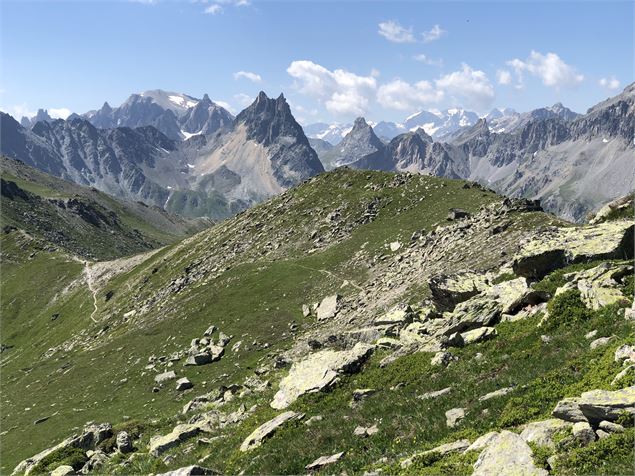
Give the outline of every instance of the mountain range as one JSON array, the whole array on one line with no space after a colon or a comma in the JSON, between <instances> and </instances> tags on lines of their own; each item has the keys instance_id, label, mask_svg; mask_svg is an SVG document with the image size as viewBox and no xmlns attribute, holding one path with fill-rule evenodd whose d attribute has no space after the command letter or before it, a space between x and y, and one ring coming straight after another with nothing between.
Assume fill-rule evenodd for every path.
<instances>
[{"instance_id":1,"label":"mountain range","mask_svg":"<svg viewBox=\"0 0 635 476\"><path fill-rule=\"evenodd\" d=\"M66 120L42 120L29 127L24 127L7 114L0 113L1 144L0 152L53 175L84 185L92 186L120 198L138 200L189 216L227 217L253 204L280 192L324 170L298 123L294 119L285 98L270 99L262 92L251 105L234 118L212 103L207 96L199 101L185 95L152 91L133 96L120 107L113 109L106 104L99 110L80 116L74 115ZM197 132L182 140L178 133L189 134L188 130Z\"/></svg>"},{"instance_id":2,"label":"mountain range","mask_svg":"<svg viewBox=\"0 0 635 476\"><path fill-rule=\"evenodd\" d=\"M580 222L591 211L634 188L631 157L634 147L626 127L633 122L633 84L620 94L590 109L585 115L578 114L559 104L523 113L494 109L482 119L472 112L456 108L443 111L423 111L406 118L402 124L386 122L368 123L362 117L347 125L318 123L302 128L294 118L284 96L271 100L262 91L251 105L235 117L205 96L201 100L185 94L154 90L132 95L116 109L105 103L101 109L55 121L41 109L33 120L23 119L21 125L4 113L0 115L2 134L0 152L59 177L94 187L121 198L143 201L186 216L224 218L322 172L339 166L423 173L477 181L504 194L542 199L547 210Z\"/></svg>"}]
</instances>

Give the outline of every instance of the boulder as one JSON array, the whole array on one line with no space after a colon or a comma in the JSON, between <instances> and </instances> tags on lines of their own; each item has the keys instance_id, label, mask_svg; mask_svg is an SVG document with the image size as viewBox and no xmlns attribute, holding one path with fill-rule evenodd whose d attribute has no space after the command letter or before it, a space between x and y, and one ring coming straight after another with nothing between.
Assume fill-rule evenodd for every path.
<instances>
[{"instance_id":1,"label":"boulder","mask_svg":"<svg viewBox=\"0 0 635 476\"><path fill-rule=\"evenodd\" d=\"M401 243L399 242L400 241L390 242L389 247L391 252L395 252L399 250L401 247Z\"/></svg>"},{"instance_id":2,"label":"boulder","mask_svg":"<svg viewBox=\"0 0 635 476\"><path fill-rule=\"evenodd\" d=\"M302 307L302 311L303 317L307 317L311 314L311 310L309 306L305 304L303 304Z\"/></svg>"},{"instance_id":3,"label":"boulder","mask_svg":"<svg viewBox=\"0 0 635 476\"><path fill-rule=\"evenodd\" d=\"M173 371L169 371L156 375L154 379L155 383L160 384L176 378L176 373Z\"/></svg>"},{"instance_id":4,"label":"boulder","mask_svg":"<svg viewBox=\"0 0 635 476\"><path fill-rule=\"evenodd\" d=\"M245 452L260 446L265 438L269 437L281 426L290 421L302 419L304 414L291 411L288 411L281 414L261 425L248 436L243 442L240 447L241 452Z\"/></svg>"},{"instance_id":5,"label":"boulder","mask_svg":"<svg viewBox=\"0 0 635 476\"><path fill-rule=\"evenodd\" d=\"M404 460L400 463L401 468L405 469L412 465L417 458L433 453L437 453L443 456L452 453L462 452L466 450L470 445L470 441L466 439L462 439L457 441L441 445L429 450L414 454L414 455Z\"/></svg>"},{"instance_id":6,"label":"boulder","mask_svg":"<svg viewBox=\"0 0 635 476\"><path fill-rule=\"evenodd\" d=\"M333 318L338 313L341 302L341 297L338 293L330 296L325 297L320 303L316 310L317 320L323 320Z\"/></svg>"},{"instance_id":7,"label":"boulder","mask_svg":"<svg viewBox=\"0 0 635 476\"><path fill-rule=\"evenodd\" d=\"M627 360L635 363L635 346L626 344L625 344L616 349L614 356L615 362L619 363Z\"/></svg>"},{"instance_id":8,"label":"boulder","mask_svg":"<svg viewBox=\"0 0 635 476\"><path fill-rule=\"evenodd\" d=\"M572 431L573 437L583 446L587 446L595 441L596 435L592 428L588 422L577 422L573 424Z\"/></svg>"},{"instance_id":9,"label":"boulder","mask_svg":"<svg viewBox=\"0 0 635 476\"><path fill-rule=\"evenodd\" d=\"M66 465L63 465L59 466L54 470L50 473L50 476L67 476L75 474L75 472L72 466Z\"/></svg>"},{"instance_id":10,"label":"boulder","mask_svg":"<svg viewBox=\"0 0 635 476\"><path fill-rule=\"evenodd\" d=\"M168 450L180 444L184 441L202 432L198 425L192 424L179 424L168 434L163 436L156 436L151 439L149 445L149 453L154 456L159 456Z\"/></svg>"},{"instance_id":11,"label":"boulder","mask_svg":"<svg viewBox=\"0 0 635 476\"><path fill-rule=\"evenodd\" d=\"M554 447L555 443L553 439L556 434L557 433L562 430L570 430L572 426L572 423L558 419L549 419L541 421L532 422L525 425L520 435L521 438L528 443L532 442L541 446Z\"/></svg>"},{"instance_id":12,"label":"boulder","mask_svg":"<svg viewBox=\"0 0 635 476\"><path fill-rule=\"evenodd\" d=\"M385 314L375 320L375 325L397 325L402 326L409 323L413 321L414 314L410 306L403 304L399 304L394 307L389 311Z\"/></svg>"},{"instance_id":13,"label":"boulder","mask_svg":"<svg viewBox=\"0 0 635 476\"><path fill-rule=\"evenodd\" d=\"M468 299L476 295L487 288L489 284L486 276L470 272L451 275L440 275L434 276L428 280L428 285L432 293L433 299L440 307L448 309L453 309L455 305Z\"/></svg>"},{"instance_id":14,"label":"boulder","mask_svg":"<svg viewBox=\"0 0 635 476\"><path fill-rule=\"evenodd\" d=\"M482 402L482 401L486 401L490 399L500 397L505 395L509 393L514 390L514 387L508 387L493 391L480 397L479 398L478 400Z\"/></svg>"},{"instance_id":15,"label":"boulder","mask_svg":"<svg viewBox=\"0 0 635 476\"><path fill-rule=\"evenodd\" d=\"M369 427L357 426L354 431L354 435L360 437L365 438L373 435L377 433L378 433L379 430L376 424Z\"/></svg>"},{"instance_id":16,"label":"boulder","mask_svg":"<svg viewBox=\"0 0 635 476\"><path fill-rule=\"evenodd\" d=\"M452 361L454 356L449 352L444 351L442 352L437 352L432 358L430 362L432 366L441 366L445 367Z\"/></svg>"},{"instance_id":17,"label":"boulder","mask_svg":"<svg viewBox=\"0 0 635 476\"><path fill-rule=\"evenodd\" d=\"M483 341L493 337L497 335L496 329L492 327L480 327L482 328L474 329L460 334L465 345L467 345Z\"/></svg>"},{"instance_id":18,"label":"boulder","mask_svg":"<svg viewBox=\"0 0 635 476\"><path fill-rule=\"evenodd\" d=\"M454 408L445 412L446 420L446 425L450 428L456 427L465 416L465 408Z\"/></svg>"},{"instance_id":19,"label":"boulder","mask_svg":"<svg viewBox=\"0 0 635 476\"><path fill-rule=\"evenodd\" d=\"M595 349L606 345L611 342L614 338L613 336L609 337L603 337L596 339L590 343L590 349L594 350Z\"/></svg>"},{"instance_id":20,"label":"boulder","mask_svg":"<svg viewBox=\"0 0 635 476\"><path fill-rule=\"evenodd\" d=\"M625 429L622 425L611 422L604 420L599 423L598 427L603 430L609 433L620 433L625 431Z\"/></svg>"},{"instance_id":21,"label":"boulder","mask_svg":"<svg viewBox=\"0 0 635 476\"><path fill-rule=\"evenodd\" d=\"M215 332L216 328L216 326L214 325L210 325L204 333L204 337L210 337Z\"/></svg>"},{"instance_id":22,"label":"boulder","mask_svg":"<svg viewBox=\"0 0 635 476\"><path fill-rule=\"evenodd\" d=\"M544 476L549 475L547 471L535 465L532 451L528 444L518 435L509 431L503 430L497 435L481 453L474 466L473 476L506 476L510 475L521 476Z\"/></svg>"},{"instance_id":23,"label":"boulder","mask_svg":"<svg viewBox=\"0 0 635 476\"><path fill-rule=\"evenodd\" d=\"M305 466L305 470L306 469L310 471L314 470L318 470L323 467L327 465L335 463L341 459L345 452L341 452L328 456L322 456L317 459L311 463Z\"/></svg>"},{"instance_id":24,"label":"boulder","mask_svg":"<svg viewBox=\"0 0 635 476\"><path fill-rule=\"evenodd\" d=\"M184 377L176 381L176 390L179 391L183 391L188 389L193 388L193 385L188 378Z\"/></svg>"},{"instance_id":25,"label":"boulder","mask_svg":"<svg viewBox=\"0 0 635 476\"><path fill-rule=\"evenodd\" d=\"M310 355L302 361L293 364L287 376L281 380L278 391L270 405L276 409L285 409L299 397L307 393L317 392L330 387L336 382L340 374L357 372L362 364L372 353L374 346L359 342L350 350L337 351L331 350L324 350Z\"/></svg>"},{"instance_id":26,"label":"boulder","mask_svg":"<svg viewBox=\"0 0 635 476\"><path fill-rule=\"evenodd\" d=\"M223 347L224 347L231 341L231 337L227 335L223 332L219 332L218 341L218 346ZM221 353L223 352L218 349L211 349L213 354L215 353L219 354L219 358Z\"/></svg>"},{"instance_id":27,"label":"boulder","mask_svg":"<svg viewBox=\"0 0 635 476\"><path fill-rule=\"evenodd\" d=\"M541 279L553 270L575 263L603 259L620 258L624 259L633 257L634 220L621 220L603 223L598 225L560 228L542 230L531 237L521 246L521 250L513 259L512 267L516 275L536 279Z\"/></svg>"},{"instance_id":28,"label":"boulder","mask_svg":"<svg viewBox=\"0 0 635 476\"><path fill-rule=\"evenodd\" d=\"M435 391L427 392L417 397L418 398L422 400L433 399L447 394L451 392L452 388L453 387L446 387L446 388L439 390Z\"/></svg>"},{"instance_id":29,"label":"boulder","mask_svg":"<svg viewBox=\"0 0 635 476\"><path fill-rule=\"evenodd\" d=\"M485 448L497 437L499 433L495 431L493 431L485 434L476 439L469 447L465 449L465 452L474 451L481 451Z\"/></svg>"},{"instance_id":30,"label":"boulder","mask_svg":"<svg viewBox=\"0 0 635 476\"><path fill-rule=\"evenodd\" d=\"M40 461L49 455L59 450L66 448L78 448L85 451L90 450L94 450L97 445L112 436L112 427L109 423L95 424L92 423L85 426L82 433L66 439L60 443L37 454L19 463L14 470L12 474L29 474L33 467L37 465Z\"/></svg>"},{"instance_id":31,"label":"boulder","mask_svg":"<svg viewBox=\"0 0 635 476\"><path fill-rule=\"evenodd\" d=\"M126 431L122 431L117 434L116 439L116 446L118 451L125 454L130 452L133 450L133 446L132 441L129 435Z\"/></svg>"},{"instance_id":32,"label":"boulder","mask_svg":"<svg viewBox=\"0 0 635 476\"><path fill-rule=\"evenodd\" d=\"M214 470L206 468L196 465L191 465L163 473L158 474L157 476L196 476L211 475L222 474Z\"/></svg>"},{"instance_id":33,"label":"boulder","mask_svg":"<svg viewBox=\"0 0 635 476\"><path fill-rule=\"evenodd\" d=\"M629 301L618 288L619 284L624 276L633 273L633 267L626 265L618 265L611 263L604 263L593 268L573 273L569 273L564 276L568 281L565 285L557 289L556 295L560 294L568 290L578 290L582 300L589 309L596 310L606 306L616 304L621 306L625 306L629 305Z\"/></svg>"},{"instance_id":34,"label":"boulder","mask_svg":"<svg viewBox=\"0 0 635 476\"><path fill-rule=\"evenodd\" d=\"M613 391L601 390L595 390L583 393L580 397L568 398L560 401L552 413L555 417L571 422L587 421L593 424L597 424L603 420L614 421L625 412L635 416L635 386Z\"/></svg>"}]
</instances>

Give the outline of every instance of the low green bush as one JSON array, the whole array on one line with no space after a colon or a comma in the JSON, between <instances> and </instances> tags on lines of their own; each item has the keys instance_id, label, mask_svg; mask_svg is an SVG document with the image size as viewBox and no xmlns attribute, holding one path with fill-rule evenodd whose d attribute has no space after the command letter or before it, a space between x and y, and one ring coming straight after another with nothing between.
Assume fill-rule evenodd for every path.
<instances>
[{"instance_id":1,"label":"low green bush","mask_svg":"<svg viewBox=\"0 0 635 476\"><path fill-rule=\"evenodd\" d=\"M622 433L616 433L597 441L586 447L573 449L565 453L559 454L552 474L559 475L622 475L633 474L633 450L635 443L635 429L629 429Z\"/></svg>"},{"instance_id":2,"label":"low green bush","mask_svg":"<svg viewBox=\"0 0 635 476\"><path fill-rule=\"evenodd\" d=\"M85 452L79 448L69 447L65 447L57 450L45 457L32 469L31 474L45 474L49 473L60 466L66 465L71 466L75 470L80 470L88 459Z\"/></svg>"},{"instance_id":3,"label":"low green bush","mask_svg":"<svg viewBox=\"0 0 635 476\"><path fill-rule=\"evenodd\" d=\"M581 300L580 292L576 290L569 290L560 294L549 301L547 308L549 316L545 324L545 329L551 330L564 325L574 325L591 319L592 313Z\"/></svg>"}]
</instances>

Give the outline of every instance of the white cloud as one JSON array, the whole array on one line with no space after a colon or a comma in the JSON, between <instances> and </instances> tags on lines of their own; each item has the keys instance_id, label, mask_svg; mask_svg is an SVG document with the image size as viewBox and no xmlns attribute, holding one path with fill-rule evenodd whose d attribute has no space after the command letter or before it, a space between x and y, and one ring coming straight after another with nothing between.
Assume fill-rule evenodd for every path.
<instances>
[{"instance_id":1,"label":"white cloud","mask_svg":"<svg viewBox=\"0 0 635 476\"><path fill-rule=\"evenodd\" d=\"M609 77L611 78L601 78L598 82L599 85L610 90L615 90L619 89L620 85L620 81L618 80L613 76Z\"/></svg>"},{"instance_id":2,"label":"white cloud","mask_svg":"<svg viewBox=\"0 0 635 476\"><path fill-rule=\"evenodd\" d=\"M138 3L146 5L156 5L158 2L158 0L128 0L133 3Z\"/></svg>"},{"instance_id":3,"label":"white cloud","mask_svg":"<svg viewBox=\"0 0 635 476\"><path fill-rule=\"evenodd\" d=\"M532 51L526 61L515 59L506 62L515 72L517 76L519 85L523 85L523 77L524 73L528 73L540 79L546 86L559 88L575 86L583 81L584 76L578 73L574 67L564 62L557 54L549 52L545 55L536 51Z\"/></svg>"},{"instance_id":4,"label":"white cloud","mask_svg":"<svg viewBox=\"0 0 635 476\"><path fill-rule=\"evenodd\" d=\"M309 60L301 60L293 61L287 69L288 74L296 80L296 86L301 92L322 102L328 111L334 114L351 115L361 115L368 111L370 102L374 97L377 86L378 71L374 71L368 76L361 76L342 69L330 70Z\"/></svg>"},{"instance_id":5,"label":"white cloud","mask_svg":"<svg viewBox=\"0 0 635 476\"><path fill-rule=\"evenodd\" d=\"M60 118L61 119L65 119L72 113L69 109L65 108L52 108L48 110L49 115L53 118L56 119Z\"/></svg>"},{"instance_id":6,"label":"white cloud","mask_svg":"<svg viewBox=\"0 0 635 476\"><path fill-rule=\"evenodd\" d=\"M435 81L436 87L453 98L455 102L481 111L490 105L495 95L494 88L486 74L482 71L472 69L468 64L463 64L461 70L446 75Z\"/></svg>"},{"instance_id":7,"label":"white cloud","mask_svg":"<svg viewBox=\"0 0 635 476\"><path fill-rule=\"evenodd\" d=\"M207 6L204 11L205 14L217 15L223 12L223 8L221 5L217 4L213 4L208 6Z\"/></svg>"},{"instance_id":8,"label":"white cloud","mask_svg":"<svg viewBox=\"0 0 635 476\"><path fill-rule=\"evenodd\" d=\"M441 59L432 59L427 56L428 55L423 54L419 54L414 56L413 55L413 59L428 65L438 66L442 66L443 64L443 60Z\"/></svg>"},{"instance_id":9,"label":"white cloud","mask_svg":"<svg viewBox=\"0 0 635 476\"><path fill-rule=\"evenodd\" d=\"M502 85L510 85L512 82L512 77L511 73L507 70L498 70L496 74L498 83Z\"/></svg>"},{"instance_id":10,"label":"white cloud","mask_svg":"<svg viewBox=\"0 0 635 476\"><path fill-rule=\"evenodd\" d=\"M213 100L214 103L220 106L233 114L235 113L235 110L234 109L228 102L220 100Z\"/></svg>"},{"instance_id":11,"label":"white cloud","mask_svg":"<svg viewBox=\"0 0 635 476\"><path fill-rule=\"evenodd\" d=\"M405 28L395 21L388 21L379 23L379 28L378 33L389 41L397 43L408 43L415 42L415 38L413 34L412 28Z\"/></svg>"},{"instance_id":12,"label":"white cloud","mask_svg":"<svg viewBox=\"0 0 635 476\"><path fill-rule=\"evenodd\" d=\"M377 94L377 101L384 107L389 109L406 110L412 110L418 107L427 105L441 101L444 96L444 92L435 88L429 81L420 81L412 85L407 82L400 79L396 79L379 87Z\"/></svg>"},{"instance_id":13,"label":"white cloud","mask_svg":"<svg viewBox=\"0 0 635 476\"><path fill-rule=\"evenodd\" d=\"M238 80L242 78L246 79L255 83L258 83L262 81L262 79L260 75L252 72L244 71L239 71L233 74L234 78L234 79Z\"/></svg>"},{"instance_id":14,"label":"white cloud","mask_svg":"<svg viewBox=\"0 0 635 476\"><path fill-rule=\"evenodd\" d=\"M448 32L444 31L437 23L432 28L432 29L427 32L422 33L424 42L427 43L438 40Z\"/></svg>"},{"instance_id":15,"label":"white cloud","mask_svg":"<svg viewBox=\"0 0 635 476\"><path fill-rule=\"evenodd\" d=\"M240 93L233 96L236 101L240 106L245 107L249 106L254 100L254 98L244 93Z\"/></svg>"},{"instance_id":16,"label":"white cloud","mask_svg":"<svg viewBox=\"0 0 635 476\"><path fill-rule=\"evenodd\" d=\"M36 112L31 110L24 102L23 104L6 107L0 107L0 110L6 111L6 112L19 121L22 117L26 117L31 118L35 116Z\"/></svg>"}]
</instances>

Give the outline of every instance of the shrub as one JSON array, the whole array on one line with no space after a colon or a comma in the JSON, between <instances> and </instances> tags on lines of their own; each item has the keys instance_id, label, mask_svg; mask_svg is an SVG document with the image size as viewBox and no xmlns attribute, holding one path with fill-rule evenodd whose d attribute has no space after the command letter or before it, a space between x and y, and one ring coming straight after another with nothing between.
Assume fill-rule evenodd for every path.
<instances>
[{"instance_id":1,"label":"shrub","mask_svg":"<svg viewBox=\"0 0 635 476\"><path fill-rule=\"evenodd\" d=\"M78 448L70 447L65 447L57 450L42 459L31 471L32 474L45 474L50 472L60 466L65 465L72 466L74 470L78 470L82 468L85 463L88 459L84 451Z\"/></svg>"},{"instance_id":2,"label":"shrub","mask_svg":"<svg viewBox=\"0 0 635 476\"><path fill-rule=\"evenodd\" d=\"M606 438L599 440L587 447L573 449L558 456L553 473L557 475L575 475L586 474L599 475L632 474L633 468L633 449L635 442L635 429L629 429L622 433L615 433Z\"/></svg>"},{"instance_id":3,"label":"shrub","mask_svg":"<svg viewBox=\"0 0 635 476\"><path fill-rule=\"evenodd\" d=\"M547 307L549 314L546 324L546 329L553 329L565 325L577 324L591 319L593 313L585 305L582 301L580 296L580 292L576 290L568 290L555 297L548 303Z\"/></svg>"},{"instance_id":4,"label":"shrub","mask_svg":"<svg viewBox=\"0 0 635 476\"><path fill-rule=\"evenodd\" d=\"M531 447L535 464L540 468L549 469L549 465L546 460L553 454L553 450L547 446L543 446L539 445L534 442L528 442L529 446Z\"/></svg>"},{"instance_id":5,"label":"shrub","mask_svg":"<svg viewBox=\"0 0 635 476\"><path fill-rule=\"evenodd\" d=\"M510 273L504 273L504 274L497 276L492 282L493 285L499 284L503 282L509 281L517 278L516 274Z\"/></svg>"}]
</instances>

